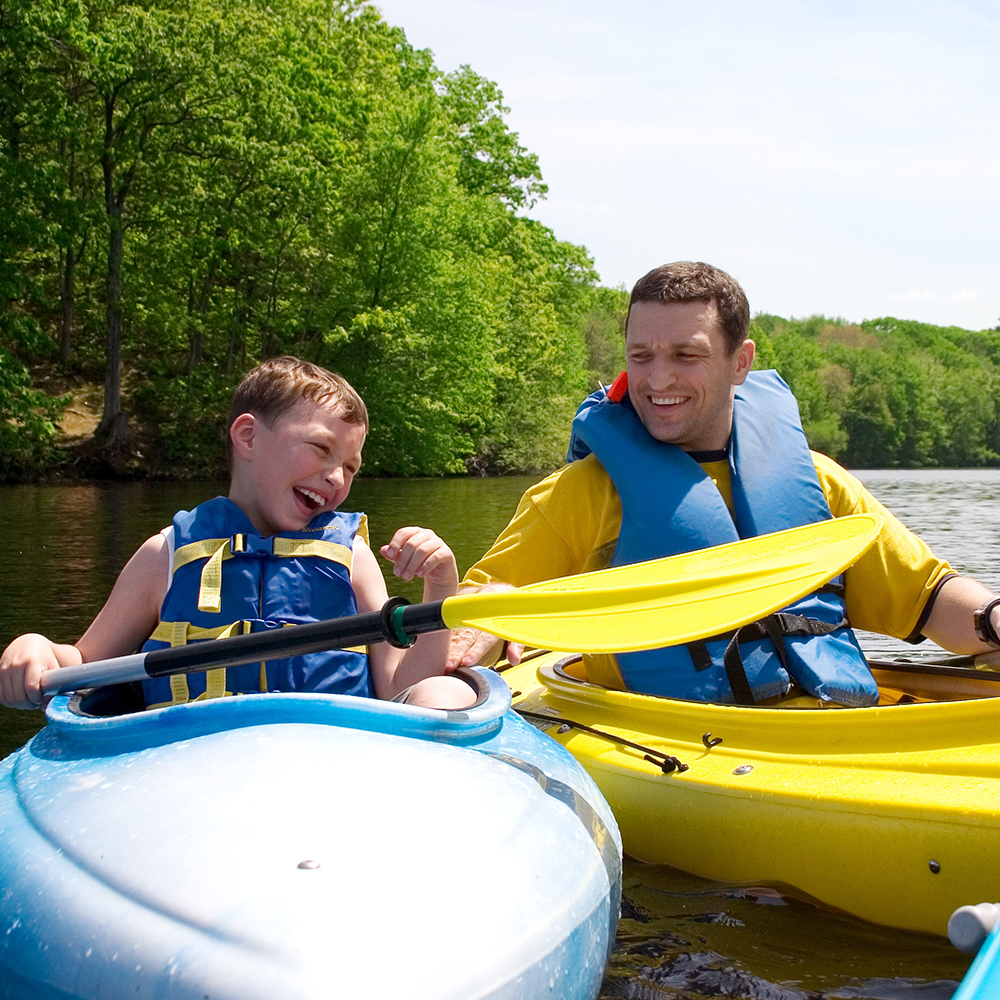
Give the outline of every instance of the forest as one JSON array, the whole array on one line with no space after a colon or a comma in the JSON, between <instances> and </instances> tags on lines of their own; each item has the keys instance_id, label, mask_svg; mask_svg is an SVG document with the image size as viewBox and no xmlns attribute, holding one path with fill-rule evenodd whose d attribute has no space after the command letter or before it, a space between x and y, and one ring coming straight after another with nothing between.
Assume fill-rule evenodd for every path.
<instances>
[{"instance_id":1,"label":"forest","mask_svg":"<svg viewBox=\"0 0 1000 1000\"><path fill-rule=\"evenodd\" d=\"M261 358L292 353L343 373L367 400L372 419L364 472L379 475L498 474L549 469L561 463L571 417L580 398L622 368L625 290L603 287L590 256L529 216L546 191L538 160L509 128L501 89L468 66L444 74L371 4L344 0L0 0L0 481L25 481L42 475L217 476L225 471L225 416L232 387ZM857 324L817 317L796 321L758 314L752 327L760 367L777 367L797 394L810 444L853 467L996 465L1000 454L1000 330L974 332L885 318ZM60 423L76 392L99 386L99 423L87 441L68 448Z\"/></svg>"}]
</instances>

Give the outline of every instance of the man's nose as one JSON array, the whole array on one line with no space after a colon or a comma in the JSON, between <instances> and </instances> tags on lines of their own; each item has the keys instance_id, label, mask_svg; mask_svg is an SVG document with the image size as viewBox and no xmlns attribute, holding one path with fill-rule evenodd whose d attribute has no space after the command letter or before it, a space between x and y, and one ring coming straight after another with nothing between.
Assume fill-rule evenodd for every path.
<instances>
[{"instance_id":1,"label":"man's nose","mask_svg":"<svg viewBox=\"0 0 1000 1000\"><path fill-rule=\"evenodd\" d=\"M665 389L669 388L677 382L677 375L675 367L665 358L658 358L652 365L648 381L651 387L657 389Z\"/></svg>"}]
</instances>

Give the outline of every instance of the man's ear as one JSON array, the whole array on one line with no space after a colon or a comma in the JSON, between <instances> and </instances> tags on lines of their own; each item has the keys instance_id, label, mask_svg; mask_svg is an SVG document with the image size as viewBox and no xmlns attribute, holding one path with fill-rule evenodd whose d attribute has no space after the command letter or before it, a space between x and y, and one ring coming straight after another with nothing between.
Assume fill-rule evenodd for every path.
<instances>
[{"instance_id":1,"label":"man's ear","mask_svg":"<svg viewBox=\"0 0 1000 1000\"><path fill-rule=\"evenodd\" d=\"M257 419L252 413L242 413L235 419L230 427L230 437L235 455L247 460L252 457L253 447L257 429Z\"/></svg>"},{"instance_id":2,"label":"man's ear","mask_svg":"<svg viewBox=\"0 0 1000 1000\"><path fill-rule=\"evenodd\" d=\"M737 350L737 364L733 384L738 385L743 384L752 367L755 356L755 343L749 339L745 339Z\"/></svg>"}]
</instances>

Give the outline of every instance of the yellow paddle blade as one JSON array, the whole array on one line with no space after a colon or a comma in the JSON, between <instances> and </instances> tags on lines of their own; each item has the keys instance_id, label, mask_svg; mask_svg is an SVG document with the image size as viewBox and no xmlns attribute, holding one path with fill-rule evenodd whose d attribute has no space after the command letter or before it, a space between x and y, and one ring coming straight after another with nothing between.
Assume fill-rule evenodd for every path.
<instances>
[{"instance_id":1,"label":"yellow paddle blade","mask_svg":"<svg viewBox=\"0 0 1000 1000\"><path fill-rule=\"evenodd\" d=\"M513 590L462 595L445 600L441 615L449 628L471 627L529 645L572 652L623 652L679 644L722 633L763 617L816 590L853 563L872 545L884 522L878 514L857 514L661 559L543 582Z\"/></svg>"}]
</instances>

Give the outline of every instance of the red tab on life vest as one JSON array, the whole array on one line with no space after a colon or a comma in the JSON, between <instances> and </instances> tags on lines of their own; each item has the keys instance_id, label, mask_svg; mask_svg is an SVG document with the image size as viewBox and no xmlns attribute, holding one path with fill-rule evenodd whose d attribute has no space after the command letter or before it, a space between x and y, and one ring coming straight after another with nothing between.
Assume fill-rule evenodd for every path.
<instances>
[{"instance_id":1,"label":"red tab on life vest","mask_svg":"<svg viewBox=\"0 0 1000 1000\"><path fill-rule=\"evenodd\" d=\"M622 371L612 384L607 393L609 399L613 402L620 403L628 391L628 379L626 371Z\"/></svg>"}]
</instances>

